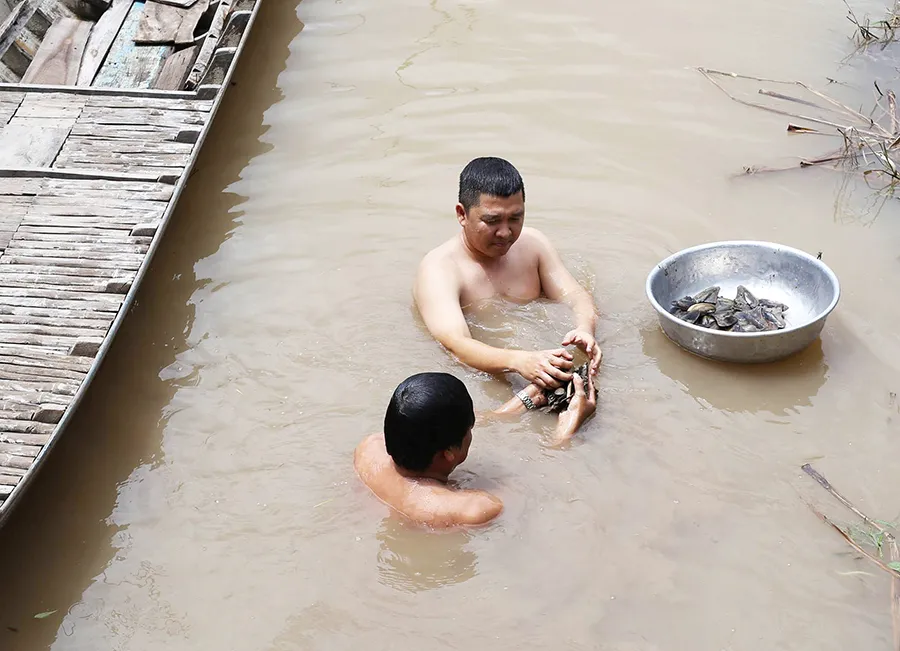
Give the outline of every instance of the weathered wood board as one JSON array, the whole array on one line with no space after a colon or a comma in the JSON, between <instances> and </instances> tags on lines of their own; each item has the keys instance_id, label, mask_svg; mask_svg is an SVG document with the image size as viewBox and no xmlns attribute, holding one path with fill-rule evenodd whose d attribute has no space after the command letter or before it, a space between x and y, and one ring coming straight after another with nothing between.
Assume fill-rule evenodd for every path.
<instances>
[{"instance_id":1,"label":"weathered wood board","mask_svg":"<svg viewBox=\"0 0 900 651\"><path fill-rule=\"evenodd\" d=\"M199 53L187 80L187 88L192 89L199 84L212 58L224 28L226 20L232 8L232 0L219 0L210 28L203 42Z\"/></svg>"},{"instance_id":2,"label":"weathered wood board","mask_svg":"<svg viewBox=\"0 0 900 651\"><path fill-rule=\"evenodd\" d=\"M135 43L164 43L187 44L194 43L194 32L202 15L208 6L208 0L197 0L190 8L183 8L161 3L155 0L147 0L135 38Z\"/></svg>"},{"instance_id":3,"label":"weathered wood board","mask_svg":"<svg viewBox=\"0 0 900 651\"><path fill-rule=\"evenodd\" d=\"M145 0L134 0L122 25L100 69L94 79L93 86L123 88L151 88L162 68L164 60L173 49L171 45L140 45L133 42L145 8Z\"/></svg>"},{"instance_id":4,"label":"weathered wood board","mask_svg":"<svg viewBox=\"0 0 900 651\"><path fill-rule=\"evenodd\" d=\"M48 167L54 160L70 131L69 126L56 127L38 126L17 124L13 121L6 125L0 132L0 168Z\"/></svg>"},{"instance_id":5,"label":"weathered wood board","mask_svg":"<svg viewBox=\"0 0 900 651\"><path fill-rule=\"evenodd\" d=\"M22 83L65 85L74 85L77 80L83 54L93 23L75 18L61 18L52 25L45 36L31 64L22 78Z\"/></svg>"},{"instance_id":6,"label":"weathered wood board","mask_svg":"<svg viewBox=\"0 0 900 651\"><path fill-rule=\"evenodd\" d=\"M128 14L132 4L132 0L113 0L111 7L98 20L92 31L86 47L76 84L80 86L90 86L105 59L108 52Z\"/></svg>"},{"instance_id":7,"label":"weathered wood board","mask_svg":"<svg viewBox=\"0 0 900 651\"><path fill-rule=\"evenodd\" d=\"M174 53L169 56L165 62L162 70L155 84L155 88L162 90L180 90L184 88L187 77L190 72L199 51L199 46L194 45Z\"/></svg>"}]
</instances>

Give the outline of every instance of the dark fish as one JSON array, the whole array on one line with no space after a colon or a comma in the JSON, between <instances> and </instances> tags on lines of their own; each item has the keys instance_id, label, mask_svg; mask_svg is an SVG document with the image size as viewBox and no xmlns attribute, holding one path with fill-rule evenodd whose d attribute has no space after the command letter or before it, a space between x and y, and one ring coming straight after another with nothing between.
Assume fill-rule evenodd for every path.
<instances>
[{"instance_id":1,"label":"dark fish","mask_svg":"<svg viewBox=\"0 0 900 651\"><path fill-rule=\"evenodd\" d=\"M696 302L691 296L686 296L671 302L673 308L681 309L682 310L686 310Z\"/></svg>"},{"instance_id":2,"label":"dark fish","mask_svg":"<svg viewBox=\"0 0 900 651\"><path fill-rule=\"evenodd\" d=\"M720 289L718 285L704 289L693 297L694 301L698 303L716 303Z\"/></svg>"},{"instance_id":3,"label":"dark fish","mask_svg":"<svg viewBox=\"0 0 900 651\"><path fill-rule=\"evenodd\" d=\"M739 285L736 290L735 307L741 311L747 311L757 307L758 301L754 295L745 287L743 285Z\"/></svg>"},{"instance_id":4,"label":"dark fish","mask_svg":"<svg viewBox=\"0 0 900 651\"><path fill-rule=\"evenodd\" d=\"M698 302L691 306L686 310L688 314L689 313L698 312L702 314L709 314L715 311L716 307L715 304L707 302Z\"/></svg>"},{"instance_id":5,"label":"dark fish","mask_svg":"<svg viewBox=\"0 0 900 651\"><path fill-rule=\"evenodd\" d=\"M550 413L557 413L565 410L568 406L575 392L574 375L578 374L582 379L585 392L587 392L589 368L588 363L584 363L573 371L573 379L566 384L555 389L544 389L544 395L548 402L540 410ZM595 385L594 389L595 395L599 395L599 390Z\"/></svg>"}]
</instances>

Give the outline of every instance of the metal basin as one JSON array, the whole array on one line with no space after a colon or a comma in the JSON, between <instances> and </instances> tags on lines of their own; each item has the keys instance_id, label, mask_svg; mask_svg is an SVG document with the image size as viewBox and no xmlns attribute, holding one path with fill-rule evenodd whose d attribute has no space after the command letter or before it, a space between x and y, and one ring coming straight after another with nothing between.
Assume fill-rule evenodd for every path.
<instances>
[{"instance_id":1,"label":"metal basin","mask_svg":"<svg viewBox=\"0 0 900 651\"><path fill-rule=\"evenodd\" d=\"M822 261L800 250L774 243L755 241L723 241L695 246L676 253L659 263L649 274L646 283L646 293L651 304L657 313L662 329L669 339L690 352L711 359L733 362L753 363L768 362L784 358L805 348L819 336L827 317L839 301L840 289L837 277ZM785 314L786 327L780 330L752 333L741 333L712 330L682 321L669 314L670 302L686 295L692 295L712 285L721 286L721 296L733 298L738 285L745 285L755 296L782 302L790 307Z\"/></svg>"}]
</instances>

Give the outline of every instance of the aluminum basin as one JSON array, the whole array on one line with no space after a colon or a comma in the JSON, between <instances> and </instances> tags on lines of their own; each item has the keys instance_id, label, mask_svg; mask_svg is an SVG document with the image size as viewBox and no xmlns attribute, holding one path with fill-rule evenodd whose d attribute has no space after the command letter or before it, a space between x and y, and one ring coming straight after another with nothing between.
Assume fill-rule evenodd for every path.
<instances>
[{"instance_id":1,"label":"aluminum basin","mask_svg":"<svg viewBox=\"0 0 900 651\"><path fill-rule=\"evenodd\" d=\"M702 357L723 361L749 363L769 362L787 357L805 348L819 336L827 317L836 306L841 293L837 276L820 260L802 251L779 244L759 241L725 241L700 245L682 250L661 261L649 274L646 283L647 297L657 313L661 327L668 338L683 348ZM786 327L780 330L752 333L741 333L712 330L682 321L669 314L670 302L685 295L692 295L713 284L721 287L721 296L733 298L738 285L744 285L756 296L781 302L790 307L785 314Z\"/></svg>"}]
</instances>

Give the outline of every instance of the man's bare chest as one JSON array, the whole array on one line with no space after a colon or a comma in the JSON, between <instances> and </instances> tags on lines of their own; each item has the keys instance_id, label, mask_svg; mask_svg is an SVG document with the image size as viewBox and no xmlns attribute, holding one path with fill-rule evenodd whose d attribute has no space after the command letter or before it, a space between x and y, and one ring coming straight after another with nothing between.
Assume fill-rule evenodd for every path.
<instances>
[{"instance_id":1,"label":"man's bare chest","mask_svg":"<svg viewBox=\"0 0 900 651\"><path fill-rule=\"evenodd\" d=\"M465 305L495 298L500 298L516 302L526 302L534 300L541 296L541 282L537 268L512 264L496 268L485 268L479 265L474 265L463 271L462 280L461 303Z\"/></svg>"}]
</instances>

